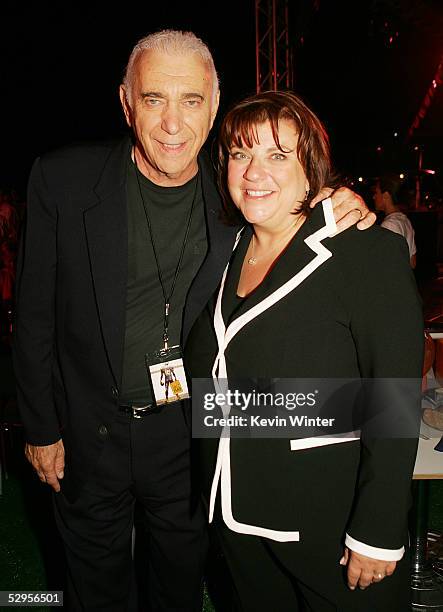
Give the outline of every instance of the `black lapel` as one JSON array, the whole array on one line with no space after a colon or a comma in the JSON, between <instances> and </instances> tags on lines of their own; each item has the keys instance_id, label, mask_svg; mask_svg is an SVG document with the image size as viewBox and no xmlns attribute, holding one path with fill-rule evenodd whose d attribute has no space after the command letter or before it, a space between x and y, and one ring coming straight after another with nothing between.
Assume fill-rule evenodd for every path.
<instances>
[{"instance_id":1,"label":"black lapel","mask_svg":"<svg viewBox=\"0 0 443 612\"><path fill-rule=\"evenodd\" d=\"M281 257L276 263L272 271L263 281L240 305L236 310L231 322L267 297L282 285L302 270L317 257L317 253L306 244L305 239L321 228L325 226L325 220L321 203L314 210L297 233L287 250L286 256ZM235 269L236 274L230 275L225 288L226 292L236 292L241 268L241 262L239 262ZM249 241L252 234L248 230L242 240ZM241 250L246 252L246 248Z\"/></svg>"},{"instance_id":2,"label":"black lapel","mask_svg":"<svg viewBox=\"0 0 443 612\"><path fill-rule=\"evenodd\" d=\"M125 330L127 271L128 250L127 237L126 174L127 164L131 148L129 140L125 140L111 152L95 190L98 200L96 204L84 211L84 221L96 300L106 353L117 387L119 387L121 378Z\"/></svg>"},{"instance_id":3,"label":"black lapel","mask_svg":"<svg viewBox=\"0 0 443 612\"><path fill-rule=\"evenodd\" d=\"M229 260L238 228L226 225L219 219L222 207L220 196L216 187L212 165L206 153L202 152L198 158L202 181L202 191L205 204L208 244L208 253L198 273L191 286L186 302L183 325L183 341L185 340L193 323L203 309L211 296L217 288L226 265Z\"/></svg>"}]
</instances>

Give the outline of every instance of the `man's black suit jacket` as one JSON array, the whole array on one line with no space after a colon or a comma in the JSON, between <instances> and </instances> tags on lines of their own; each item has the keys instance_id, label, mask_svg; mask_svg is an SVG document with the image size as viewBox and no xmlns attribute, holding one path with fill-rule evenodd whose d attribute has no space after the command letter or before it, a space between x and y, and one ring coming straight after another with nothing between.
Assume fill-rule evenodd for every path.
<instances>
[{"instance_id":1,"label":"man's black suit jacket","mask_svg":"<svg viewBox=\"0 0 443 612\"><path fill-rule=\"evenodd\" d=\"M126 171L132 145L128 138L115 145L72 146L56 151L36 160L29 181L26 227L23 234L17 274L17 305L14 344L14 360L19 405L28 443L47 446L63 437L66 454L66 464L63 490L68 497L75 498L99 457L118 407L124 344L128 246L127 232ZM231 250L235 232L218 221L221 204L214 182L211 163L203 151L199 157L207 227L208 253L189 291L185 308L183 329L186 333L216 287Z\"/></svg>"}]
</instances>

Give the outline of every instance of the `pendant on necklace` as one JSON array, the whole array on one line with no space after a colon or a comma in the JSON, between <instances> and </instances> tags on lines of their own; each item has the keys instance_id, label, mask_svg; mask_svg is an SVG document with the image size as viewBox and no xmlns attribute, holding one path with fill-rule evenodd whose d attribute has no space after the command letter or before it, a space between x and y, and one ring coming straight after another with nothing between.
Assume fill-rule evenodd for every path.
<instances>
[{"instance_id":1,"label":"pendant on necklace","mask_svg":"<svg viewBox=\"0 0 443 612\"><path fill-rule=\"evenodd\" d=\"M247 262L250 265L255 265L257 263L257 259L254 257L250 257Z\"/></svg>"}]
</instances>

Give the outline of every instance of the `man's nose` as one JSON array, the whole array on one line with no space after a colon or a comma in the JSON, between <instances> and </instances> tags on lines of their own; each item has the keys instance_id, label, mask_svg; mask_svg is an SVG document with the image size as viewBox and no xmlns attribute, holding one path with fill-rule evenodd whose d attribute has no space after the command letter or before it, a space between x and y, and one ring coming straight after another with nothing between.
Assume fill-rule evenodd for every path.
<instances>
[{"instance_id":1,"label":"man's nose","mask_svg":"<svg viewBox=\"0 0 443 612\"><path fill-rule=\"evenodd\" d=\"M164 131L169 134L174 135L180 132L183 123L181 110L178 105L174 104L168 104L164 110L162 117L162 122L161 126Z\"/></svg>"}]
</instances>

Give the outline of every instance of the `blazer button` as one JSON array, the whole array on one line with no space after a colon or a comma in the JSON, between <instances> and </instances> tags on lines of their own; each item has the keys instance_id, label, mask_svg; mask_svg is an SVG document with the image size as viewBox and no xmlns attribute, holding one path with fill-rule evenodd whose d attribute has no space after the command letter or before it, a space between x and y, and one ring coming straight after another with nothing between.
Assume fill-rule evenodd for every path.
<instances>
[{"instance_id":1,"label":"blazer button","mask_svg":"<svg viewBox=\"0 0 443 612\"><path fill-rule=\"evenodd\" d=\"M108 434L108 430L106 426L105 425L101 425L98 429L99 434L102 436L106 436Z\"/></svg>"}]
</instances>

